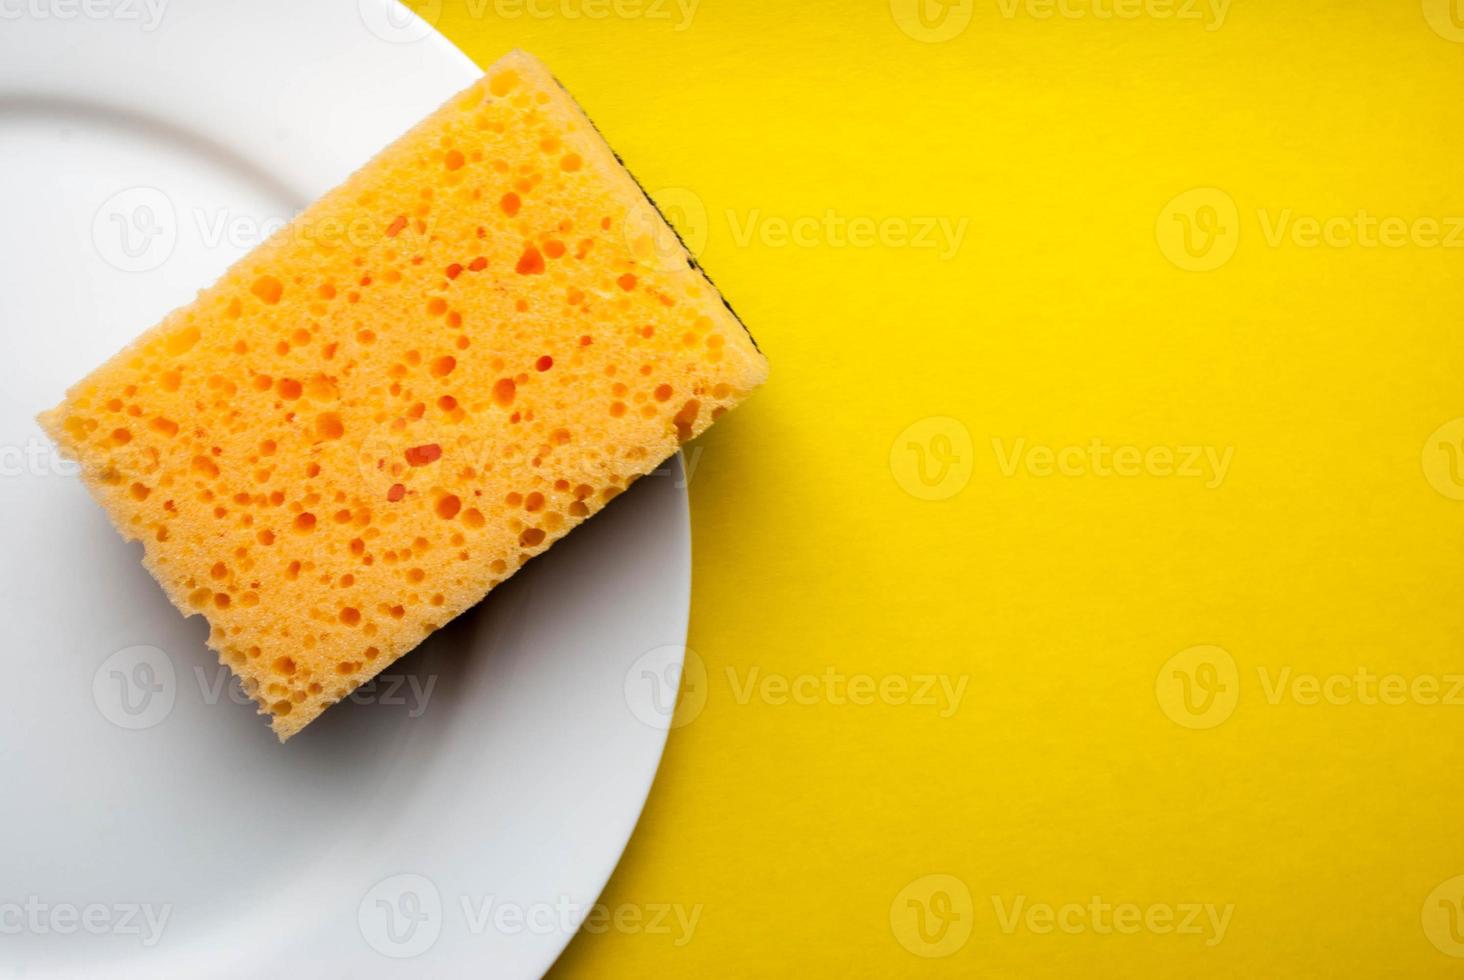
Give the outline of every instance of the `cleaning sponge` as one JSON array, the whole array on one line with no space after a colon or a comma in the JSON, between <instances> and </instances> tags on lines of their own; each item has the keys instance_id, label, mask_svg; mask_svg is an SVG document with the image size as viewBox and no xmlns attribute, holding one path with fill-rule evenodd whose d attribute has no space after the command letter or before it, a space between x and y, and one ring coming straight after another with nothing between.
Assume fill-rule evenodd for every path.
<instances>
[{"instance_id":1,"label":"cleaning sponge","mask_svg":"<svg viewBox=\"0 0 1464 980\"><path fill-rule=\"evenodd\" d=\"M211 625L209 644L237 674L283 741L461 612L693 437L765 379L766 363L747 333L571 98L535 58L515 51L236 265L217 282L70 389L64 402L40 419L125 537L144 541L145 564L184 614L202 613Z\"/></svg>"}]
</instances>

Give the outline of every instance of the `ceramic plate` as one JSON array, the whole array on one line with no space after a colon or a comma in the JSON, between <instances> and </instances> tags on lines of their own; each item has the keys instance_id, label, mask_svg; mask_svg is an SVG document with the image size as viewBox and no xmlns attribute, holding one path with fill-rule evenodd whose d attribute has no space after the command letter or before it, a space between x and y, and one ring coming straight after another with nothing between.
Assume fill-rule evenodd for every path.
<instances>
[{"instance_id":1,"label":"ceramic plate","mask_svg":"<svg viewBox=\"0 0 1464 980\"><path fill-rule=\"evenodd\" d=\"M31 419L79 379L479 73L472 61L391 0L27 0L0 9L0 513L0 598L5 618L0 723L0 975L49 976L538 976L550 966L596 899L633 829L660 758L681 663L689 597L689 525L679 463L644 481L468 613L283 747L205 645L202 619L182 619L139 563L140 545L125 545Z\"/></svg>"}]
</instances>

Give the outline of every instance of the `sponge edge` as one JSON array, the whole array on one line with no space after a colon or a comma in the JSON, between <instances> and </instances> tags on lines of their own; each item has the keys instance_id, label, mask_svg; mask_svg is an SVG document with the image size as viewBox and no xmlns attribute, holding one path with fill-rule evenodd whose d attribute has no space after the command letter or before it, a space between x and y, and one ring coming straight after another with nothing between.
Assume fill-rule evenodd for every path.
<instances>
[{"instance_id":1,"label":"sponge edge","mask_svg":"<svg viewBox=\"0 0 1464 980\"><path fill-rule=\"evenodd\" d=\"M283 742L468 607L704 429L766 378L767 365L751 338L584 114L539 61L517 50L307 210L200 294L69 390L62 404L38 418L125 538L144 543L144 563L184 615L203 614L211 625L209 644L238 676Z\"/></svg>"}]
</instances>

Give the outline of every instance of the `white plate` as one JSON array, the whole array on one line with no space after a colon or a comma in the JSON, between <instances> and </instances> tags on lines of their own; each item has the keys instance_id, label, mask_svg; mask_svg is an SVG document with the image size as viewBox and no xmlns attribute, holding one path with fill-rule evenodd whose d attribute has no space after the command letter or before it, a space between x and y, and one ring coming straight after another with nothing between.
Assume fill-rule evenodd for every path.
<instances>
[{"instance_id":1,"label":"white plate","mask_svg":"<svg viewBox=\"0 0 1464 980\"><path fill-rule=\"evenodd\" d=\"M602 888L632 831L660 758L683 647L689 594L689 527L679 464L647 480L387 673L396 680L331 711L283 747L206 649L201 619L182 620L44 439L31 419L75 380L214 277L270 231L479 74L467 57L389 0L26 0L0 5L0 535L0 604L5 626L0 689L0 973L36 976L535 976L549 968Z\"/></svg>"}]
</instances>

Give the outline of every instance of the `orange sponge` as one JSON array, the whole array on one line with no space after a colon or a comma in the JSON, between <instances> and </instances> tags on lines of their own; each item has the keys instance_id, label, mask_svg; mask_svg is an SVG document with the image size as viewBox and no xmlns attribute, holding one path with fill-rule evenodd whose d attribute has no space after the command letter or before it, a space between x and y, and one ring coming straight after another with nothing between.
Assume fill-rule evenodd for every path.
<instances>
[{"instance_id":1,"label":"orange sponge","mask_svg":"<svg viewBox=\"0 0 1464 980\"><path fill-rule=\"evenodd\" d=\"M124 537L144 541L146 565L184 614L202 613L211 625L209 643L239 676L283 741L412 648L661 462L766 378L766 363L749 336L576 105L536 59L515 51L207 288L77 385L40 421L65 454L81 462L85 481Z\"/></svg>"}]
</instances>

